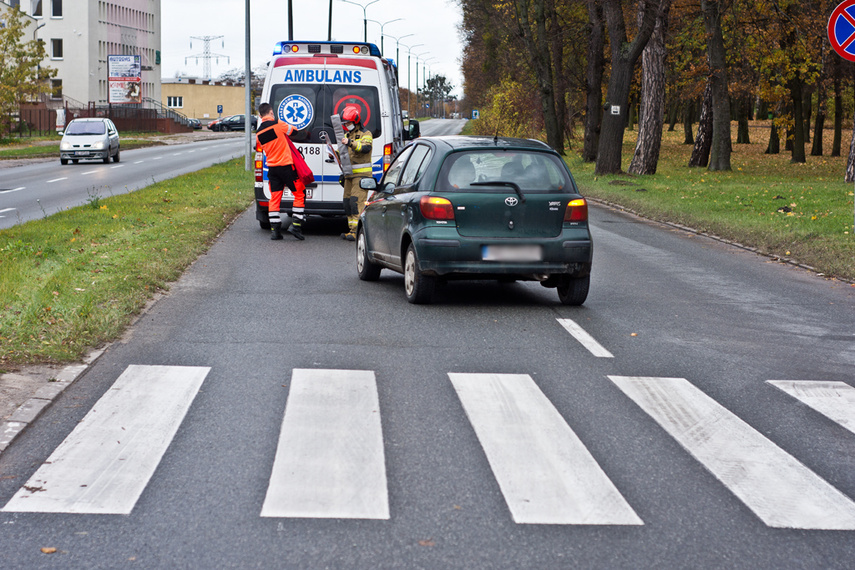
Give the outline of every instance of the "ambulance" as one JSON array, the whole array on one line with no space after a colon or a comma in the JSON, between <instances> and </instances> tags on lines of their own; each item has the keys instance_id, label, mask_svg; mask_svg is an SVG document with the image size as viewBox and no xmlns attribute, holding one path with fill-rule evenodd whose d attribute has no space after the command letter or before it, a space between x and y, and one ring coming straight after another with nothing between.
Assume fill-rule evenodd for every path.
<instances>
[{"instance_id":1,"label":"ambulance","mask_svg":"<svg viewBox=\"0 0 855 570\"><path fill-rule=\"evenodd\" d=\"M368 43L289 41L277 43L267 73L259 103L267 102L271 104L278 119L292 125L297 131L290 138L313 171L315 183L306 187L305 213L309 215L344 216L343 187L339 182L342 171L328 148L337 149L337 141L330 116L341 114L346 106L358 106L363 124L371 132L374 139L372 154L373 174L378 180L408 139L418 137L418 123L412 120L405 130L401 111L394 63L382 57L376 45ZM257 143L255 165L256 217L262 229L269 229L268 206L270 195L265 158ZM279 211L291 215L293 197L286 187Z\"/></svg>"}]
</instances>

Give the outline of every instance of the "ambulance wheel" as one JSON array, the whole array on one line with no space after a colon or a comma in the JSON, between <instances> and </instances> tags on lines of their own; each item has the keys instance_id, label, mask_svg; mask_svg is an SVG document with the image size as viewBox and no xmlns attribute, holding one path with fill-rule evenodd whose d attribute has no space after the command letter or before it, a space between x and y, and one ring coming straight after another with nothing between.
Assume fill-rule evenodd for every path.
<instances>
[{"instance_id":1,"label":"ambulance wheel","mask_svg":"<svg viewBox=\"0 0 855 570\"><path fill-rule=\"evenodd\" d=\"M263 230L267 230L267 231L271 230L271 225L269 221L263 221L259 220L259 224L261 229Z\"/></svg>"}]
</instances>

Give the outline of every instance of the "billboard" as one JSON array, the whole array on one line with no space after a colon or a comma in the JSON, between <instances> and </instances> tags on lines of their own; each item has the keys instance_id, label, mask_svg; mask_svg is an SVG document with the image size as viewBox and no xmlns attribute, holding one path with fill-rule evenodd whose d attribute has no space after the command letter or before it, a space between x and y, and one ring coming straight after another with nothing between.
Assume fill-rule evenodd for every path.
<instances>
[{"instance_id":1,"label":"billboard","mask_svg":"<svg viewBox=\"0 0 855 570\"><path fill-rule=\"evenodd\" d=\"M132 104L141 102L141 55L108 55L108 104Z\"/></svg>"}]
</instances>

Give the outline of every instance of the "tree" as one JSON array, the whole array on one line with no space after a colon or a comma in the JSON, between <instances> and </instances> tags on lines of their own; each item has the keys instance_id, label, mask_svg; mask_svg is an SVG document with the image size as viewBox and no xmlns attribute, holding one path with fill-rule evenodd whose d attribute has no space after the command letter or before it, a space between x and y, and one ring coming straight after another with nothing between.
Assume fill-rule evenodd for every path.
<instances>
[{"instance_id":1,"label":"tree","mask_svg":"<svg viewBox=\"0 0 855 570\"><path fill-rule=\"evenodd\" d=\"M40 66L40 62L45 58L46 53L43 43L37 40L22 41L26 31L23 12L16 8L7 8L0 16L5 20L4 25L0 27L0 138L9 134L12 129L12 116L24 102L35 100L39 95L52 91L48 80L56 75L56 70Z\"/></svg>"},{"instance_id":2,"label":"tree","mask_svg":"<svg viewBox=\"0 0 855 570\"><path fill-rule=\"evenodd\" d=\"M655 174L659 158L665 107L665 38L668 26L668 7L658 15L653 33L643 53L642 64L641 109L639 124L639 130L635 152L627 172L635 174Z\"/></svg>"},{"instance_id":3,"label":"tree","mask_svg":"<svg viewBox=\"0 0 855 570\"><path fill-rule=\"evenodd\" d=\"M704 25L706 30L708 62L710 69L710 87L712 102L712 112L713 128L708 169L714 171L731 171L730 157L731 153L731 126L725 51L721 22L722 10L722 2L715 0L701 0L701 7L704 17Z\"/></svg>"},{"instance_id":4,"label":"tree","mask_svg":"<svg viewBox=\"0 0 855 570\"><path fill-rule=\"evenodd\" d=\"M618 114L606 113L603 118L595 171L598 174L613 174L621 171L621 154L628 113L629 96L634 68L653 31L659 13L670 5L670 0L639 0L639 9L641 13L639 28L632 42L628 40L621 0L603 0L603 9L607 23L611 48L611 71L608 84L606 105L610 108L615 107L619 110Z\"/></svg>"},{"instance_id":5,"label":"tree","mask_svg":"<svg viewBox=\"0 0 855 570\"><path fill-rule=\"evenodd\" d=\"M595 162L597 155L602 117L602 85L605 62L604 54L605 40L605 24L602 7L597 0L587 0L587 6L589 18L589 34L586 73L586 110L584 140L582 158L584 162Z\"/></svg>"}]
</instances>

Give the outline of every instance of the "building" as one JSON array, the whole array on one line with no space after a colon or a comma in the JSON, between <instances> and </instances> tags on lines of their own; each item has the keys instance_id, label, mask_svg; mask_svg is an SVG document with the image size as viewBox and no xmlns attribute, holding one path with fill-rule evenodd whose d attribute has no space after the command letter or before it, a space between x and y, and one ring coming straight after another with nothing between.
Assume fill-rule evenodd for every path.
<instances>
[{"instance_id":1,"label":"building","mask_svg":"<svg viewBox=\"0 0 855 570\"><path fill-rule=\"evenodd\" d=\"M36 21L36 36L44 42L47 53L45 64L56 70L54 99L58 101L65 99L84 104L108 105L108 55L140 55L140 100L150 99L157 102L161 101L160 60L161 38L161 0L64 0L3 0L7 5L18 6Z\"/></svg>"},{"instance_id":2,"label":"building","mask_svg":"<svg viewBox=\"0 0 855 570\"><path fill-rule=\"evenodd\" d=\"M34 34L36 30L36 20L28 15L25 14L24 21L25 33L23 38L24 42L28 39L34 39ZM0 0L0 28L6 27L5 26L4 12L14 7L18 8L20 0Z\"/></svg>"},{"instance_id":3,"label":"building","mask_svg":"<svg viewBox=\"0 0 855 570\"><path fill-rule=\"evenodd\" d=\"M181 77L177 78L163 78L162 83L162 102L163 106L183 114L188 117L200 119L204 125L216 118L245 113L245 89L243 85L230 82L217 82L194 78ZM221 106L222 112L217 111Z\"/></svg>"}]
</instances>

